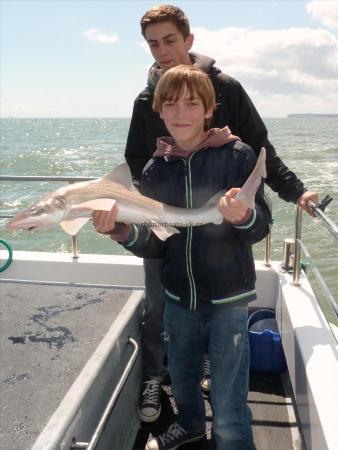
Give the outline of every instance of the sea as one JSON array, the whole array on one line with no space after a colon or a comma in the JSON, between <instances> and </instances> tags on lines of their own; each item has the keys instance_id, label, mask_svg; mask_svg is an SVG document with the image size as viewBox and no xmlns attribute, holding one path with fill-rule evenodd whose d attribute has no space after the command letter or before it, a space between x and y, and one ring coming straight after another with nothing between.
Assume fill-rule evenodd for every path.
<instances>
[{"instance_id":1,"label":"sea","mask_svg":"<svg viewBox=\"0 0 338 450\"><path fill-rule=\"evenodd\" d=\"M100 177L124 160L124 150L130 122L129 118L77 118L29 119L5 118L0 120L0 175L73 176ZM328 194L334 199L326 210L327 215L338 225L338 117L309 117L272 118L263 119L269 132L269 137L281 159L304 183L309 189L318 191L321 199ZM318 219L303 214L302 238L315 263L338 303L338 244ZM7 231L4 227L6 219L0 219L0 238L8 241L14 250L67 252L71 251L71 239L60 228L41 232ZM59 182L25 182L1 181L0 215L9 216L49 192L61 186ZM296 205L281 200L268 186L265 191L270 195L273 209L272 248L272 259L281 260L284 239L294 237ZM95 232L90 221L78 235L79 253L120 254L127 253L122 247ZM255 258L262 258L264 254L264 243L254 245ZM323 308L331 320L337 322L323 299ZM317 286L318 296L321 296L319 286ZM309 272L310 281L312 276Z\"/></svg>"}]
</instances>

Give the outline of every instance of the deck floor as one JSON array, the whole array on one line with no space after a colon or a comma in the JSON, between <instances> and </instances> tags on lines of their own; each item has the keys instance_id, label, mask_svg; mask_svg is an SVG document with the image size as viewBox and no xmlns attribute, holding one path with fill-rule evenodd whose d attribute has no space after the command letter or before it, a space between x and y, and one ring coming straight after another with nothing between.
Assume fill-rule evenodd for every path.
<instances>
[{"instance_id":1,"label":"deck floor","mask_svg":"<svg viewBox=\"0 0 338 450\"><path fill-rule=\"evenodd\" d=\"M0 402L1 406L0 427L0 448L11 450L29 450L62 399L128 299L131 291L107 289L81 288L11 284L0 283L1 306L0 325L0 353L1 357L0 376ZM287 377L259 374L254 374L250 381L249 405L253 414L253 424L254 438L257 450L281 450L302 449L297 425L292 406L292 394ZM156 435L165 431L175 418L174 405L169 386L164 386L162 398L162 413L157 423L141 426L133 450L143 450L150 433ZM206 439L197 443L181 446L182 450L215 450L210 434L212 415L209 400L206 395L206 418L208 434Z\"/></svg>"},{"instance_id":2,"label":"deck floor","mask_svg":"<svg viewBox=\"0 0 338 450\"><path fill-rule=\"evenodd\" d=\"M257 373L252 373L250 377L250 389L248 401L253 417L253 430L255 446L257 450L300 450L305 448L302 443L292 402L292 394L288 379L286 375L283 376ZM144 450L147 440L151 434L155 436L165 431L171 423L175 422L175 407L169 386L164 386L161 401L162 410L161 415L158 421L152 424L142 424L142 427L139 431L133 450ZM207 434L205 439L196 443L192 443L179 447L183 450L216 450L215 445L211 438L211 428L212 414L208 395L205 395Z\"/></svg>"},{"instance_id":3,"label":"deck floor","mask_svg":"<svg viewBox=\"0 0 338 450\"><path fill-rule=\"evenodd\" d=\"M130 296L130 291L109 289L64 287L0 283L1 306L0 325L0 402L1 406L0 421L0 448L8 450L29 450L40 433L66 393L104 336Z\"/></svg>"}]
</instances>

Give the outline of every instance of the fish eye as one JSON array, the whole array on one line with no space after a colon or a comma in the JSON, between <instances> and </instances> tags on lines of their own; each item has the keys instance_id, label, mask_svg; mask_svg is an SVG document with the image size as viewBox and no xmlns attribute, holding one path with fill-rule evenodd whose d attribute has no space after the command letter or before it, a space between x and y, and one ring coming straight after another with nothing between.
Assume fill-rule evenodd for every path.
<instances>
[{"instance_id":1,"label":"fish eye","mask_svg":"<svg viewBox=\"0 0 338 450\"><path fill-rule=\"evenodd\" d=\"M46 211L46 206L44 205L33 205L30 209L30 214L33 216L38 216L42 214Z\"/></svg>"}]
</instances>

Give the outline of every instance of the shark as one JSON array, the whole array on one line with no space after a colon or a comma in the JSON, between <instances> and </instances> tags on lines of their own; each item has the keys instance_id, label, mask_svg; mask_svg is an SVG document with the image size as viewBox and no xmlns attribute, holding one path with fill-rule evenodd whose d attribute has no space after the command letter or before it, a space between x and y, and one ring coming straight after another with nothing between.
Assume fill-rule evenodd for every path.
<instances>
[{"instance_id":1,"label":"shark","mask_svg":"<svg viewBox=\"0 0 338 450\"><path fill-rule=\"evenodd\" d=\"M127 164L121 164L100 179L74 183L62 187L48 194L19 212L5 224L8 230L27 230L31 231L44 230L60 225L67 234L76 235L79 231L91 217L94 210L110 211L115 203L117 207L117 222L148 225L157 236L163 240L174 234L179 232L176 227L199 226L209 223L220 224L225 220L217 207L217 200L224 194L224 190L217 193L201 208L184 208L174 207L142 195L133 185L131 175ZM262 148L254 169L237 195L237 199L253 209L255 205L255 195L263 177L266 177L265 158L265 149Z\"/></svg>"}]
</instances>

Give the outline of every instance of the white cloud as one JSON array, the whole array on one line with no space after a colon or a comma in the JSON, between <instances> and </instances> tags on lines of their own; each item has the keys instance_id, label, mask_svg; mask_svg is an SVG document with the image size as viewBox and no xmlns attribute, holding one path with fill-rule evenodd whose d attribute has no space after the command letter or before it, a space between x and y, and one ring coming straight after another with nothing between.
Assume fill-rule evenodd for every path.
<instances>
[{"instance_id":1,"label":"white cloud","mask_svg":"<svg viewBox=\"0 0 338 450\"><path fill-rule=\"evenodd\" d=\"M35 102L30 104L26 103L18 103L10 101L2 101L0 107L0 117L51 117L59 115L59 111L53 107L47 106L43 104L38 104Z\"/></svg>"},{"instance_id":2,"label":"white cloud","mask_svg":"<svg viewBox=\"0 0 338 450\"><path fill-rule=\"evenodd\" d=\"M315 19L319 20L324 26L331 28L338 28L338 2L334 0L327 1L325 0L314 0L306 5L306 9L309 14Z\"/></svg>"},{"instance_id":3,"label":"white cloud","mask_svg":"<svg viewBox=\"0 0 338 450\"><path fill-rule=\"evenodd\" d=\"M232 27L214 31L203 28L194 28L195 41L193 50L213 57L216 61L216 65L224 72L239 80L252 98L262 115L278 115L282 100L286 108L294 108L298 112L302 102L303 109L310 108L307 112L338 112L338 42L335 36L325 29L294 28L278 30L267 30ZM262 110L257 101L266 105L266 110ZM285 113L295 112L289 109Z\"/></svg>"},{"instance_id":4,"label":"white cloud","mask_svg":"<svg viewBox=\"0 0 338 450\"><path fill-rule=\"evenodd\" d=\"M105 44L114 44L118 41L118 36L115 34L111 33L107 33L105 34L100 31L100 29L96 28L92 28L83 33L86 37L88 41Z\"/></svg>"}]
</instances>

